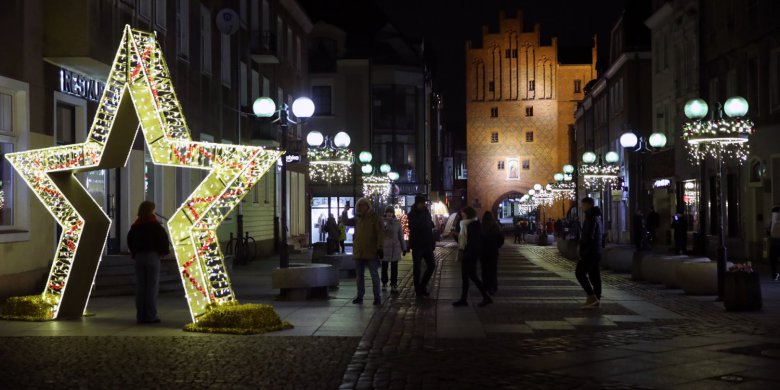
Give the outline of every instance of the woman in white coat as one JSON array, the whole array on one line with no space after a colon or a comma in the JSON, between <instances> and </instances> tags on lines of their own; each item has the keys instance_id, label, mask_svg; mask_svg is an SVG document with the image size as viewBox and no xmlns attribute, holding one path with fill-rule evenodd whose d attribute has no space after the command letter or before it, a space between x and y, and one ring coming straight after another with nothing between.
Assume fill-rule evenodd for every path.
<instances>
[{"instance_id":1,"label":"woman in white coat","mask_svg":"<svg viewBox=\"0 0 780 390\"><path fill-rule=\"evenodd\" d=\"M395 212L393 206L388 206L385 210L383 222L384 228L384 242L383 246L384 256L381 266L381 278L383 289L386 289L388 281L388 265L390 268L390 276L389 280L391 287L391 294L398 295L397 285L398 273L398 262L406 253L406 248L403 236L403 230L399 221L395 216Z\"/></svg>"}]
</instances>

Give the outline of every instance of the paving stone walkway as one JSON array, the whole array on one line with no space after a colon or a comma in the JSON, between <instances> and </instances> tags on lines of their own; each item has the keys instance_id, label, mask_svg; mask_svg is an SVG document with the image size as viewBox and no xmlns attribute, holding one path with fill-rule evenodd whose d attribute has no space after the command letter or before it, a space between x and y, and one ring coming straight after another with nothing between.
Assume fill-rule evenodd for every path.
<instances>
[{"instance_id":1,"label":"paving stone walkway","mask_svg":"<svg viewBox=\"0 0 780 390\"><path fill-rule=\"evenodd\" d=\"M499 257L499 289L494 304L479 309L480 294L472 287L469 307L455 308L450 304L460 296L460 271L454 243L444 243L435 250L437 268L430 286L431 297L418 300L413 293L410 258L400 262L401 294L393 298L385 291L382 307L350 304L355 292L354 279L344 281L327 302L277 302L265 281L274 262L237 272L234 283L242 302L274 303L279 314L297 328L261 336L235 336L182 333L179 327L189 319L180 295L161 297L165 322L157 326L136 326L132 321L132 297L93 299L89 307L98 315L81 320L40 323L0 322L0 388L127 388L414 389L605 389L664 388L697 389L772 389L780 387L780 328L777 284L768 284L764 312L727 313L713 297L689 297L678 291L629 280L629 276L604 272L604 297L600 310L581 310L583 295L573 276L574 263L562 258L554 247L506 244Z\"/></svg>"}]
</instances>

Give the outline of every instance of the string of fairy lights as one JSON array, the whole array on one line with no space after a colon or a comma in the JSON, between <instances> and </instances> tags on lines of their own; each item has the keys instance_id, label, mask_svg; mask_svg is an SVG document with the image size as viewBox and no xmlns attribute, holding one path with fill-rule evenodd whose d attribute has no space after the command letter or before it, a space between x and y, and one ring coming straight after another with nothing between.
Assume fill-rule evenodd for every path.
<instances>
[{"instance_id":1,"label":"string of fairy lights","mask_svg":"<svg viewBox=\"0 0 780 390\"><path fill-rule=\"evenodd\" d=\"M168 226L193 322L205 312L210 304L221 304L235 300L216 235L216 228L284 152L260 147L192 142L160 45L154 34L136 30L126 26L109 75L92 127L85 143L8 154L7 159L63 228L43 298L53 305L55 319L75 260L85 221L50 178L48 172L94 169L99 163L119 108L122 95L127 87L140 120L145 141L155 164L206 169L211 172L171 217Z\"/></svg>"},{"instance_id":2,"label":"string of fairy lights","mask_svg":"<svg viewBox=\"0 0 780 390\"><path fill-rule=\"evenodd\" d=\"M355 154L350 150L346 148L310 148L307 153L309 162L309 173L311 182L341 184L347 183L351 180L352 162Z\"/></svg>"}]
</instances>

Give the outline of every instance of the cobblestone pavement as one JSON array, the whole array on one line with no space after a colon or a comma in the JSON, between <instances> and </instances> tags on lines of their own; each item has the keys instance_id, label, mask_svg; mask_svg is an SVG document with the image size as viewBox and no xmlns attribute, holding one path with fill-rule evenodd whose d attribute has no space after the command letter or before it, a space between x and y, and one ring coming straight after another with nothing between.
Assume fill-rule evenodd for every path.
<instances>
[{"instance_id":1,"label":"cobblestone pavement","mask_svg":"<svg viewBox=\"0 0 780 390\"><path fill-rule=\"evenodd\" d=\"M583 294L573 277L574 263L564 260L553 247L519 246L510 244L503 248L499 262L499 291L493 305L479 309L472 304L480 299L472 287L471 307L460 309L449 306L459 295L459 267L453 259L455 248L451 246L436 249L437 271L433 280L432 299L416 300L411 289L411 274L404 279L405 293L389 303L373 318L348 367L341 388L437 388L460 389L495 388L668 388L726 388L738 383L747 388L776 388L780 376L766 368L779 362L760 355L775 348L766 335L777 335L776 331L740 314L726 313L710 300L699 300L633 282L620 275L604 274L605 298L599 311L579 309ZM724 353L728 347L755 345L753 356ZM776 344L780 349L780 339L772 339Z\"/></svg>"},{"instance_id":2,"label":"cobblestone pavement","mask_svg":"<svg viewBox=\"0 0 780 390\"><path fill-rule=\"evenodd\" d=\"M319 388L337 388L341 380L341 375L357 344L358 338L331 337L240 337L210 335L206 337L25 337L3 338L0 344L0 389L29 388L92 388L96 389L179 388L251 389L264 388L290 389Z\"/></svg>"},{"instance_id":3,"label":"cobblestone pavement","mask_svg":"<svg viewBox=\"0 0 780 390\"><path fill-rule=\"evenodd\" d=\"M573 276L574 263L562 258L554 247L506 244L499 258L499 290L491 306L478 308L479 294L472 287L469 307L455 308L450 304L460 296L460 271L452 242L436 248L437 269L431 282L429 299L415 298L408 259L401 263L400 297L388 298L380 308L348 304L354 292L354 281L347 280L329 301L294 304L278 302L277 311L297 328L268 335L276 337L208 335L178 332L177 313L186 318L186 308L169 307L170 329L134 327L123 318L112 318L105 310L117 300L95 302L97 317L73 323L0 323L0 353L0 388L260 388L283 389L385 388L394 389L601 389L666 388L695 389L775 389L780 383L780 330L771 313L728 313L711 297L695 298L647 284L631 281L628 276L603 272L605 290L600 310L580 310L583 294ZM271 291L244 289L247 300L267 298Z\"/></svg>"}]
</instances>

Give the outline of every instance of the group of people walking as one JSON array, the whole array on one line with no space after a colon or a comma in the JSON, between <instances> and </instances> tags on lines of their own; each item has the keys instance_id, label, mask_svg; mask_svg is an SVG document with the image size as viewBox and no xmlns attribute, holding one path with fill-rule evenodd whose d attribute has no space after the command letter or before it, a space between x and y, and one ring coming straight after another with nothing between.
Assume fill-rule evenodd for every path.
<instances>
[{"instance_id":1,"label":"group of people walking","mask_svg":"<svg viewBox=\"0 0 780 390\"><path fill-rule=\"evenodd\" d=\"M365 295L365 272L367 268L372 279L373 305L381 305L381 289L390 286L392 296L398 294L398 262L408 251L412 251L414 292L419 299L429 296L428 286L436 266L434 257L435 241L433 220L424 196L417 196L408 216L409 238L408 247L405 242L403 229L393 207L387 207L382 217L373 211L371 201L365 198L358 200L355 206L355 216L350 219L346 211L342 214L338 226L332 214L327 223L329 231L335 226L340 237L346 226L355 226L353 253L357 274L357 295L352 302L361 305ZM458 243L458 259L460 263L462 284L460 299L452 303L456 307L468 305L470 283L474 284L482 296L480 307L492 304L492 296L497 292L497 269L498 251L505 241L500 225L491 212L485 212L480 221L474 208L466 207L459 214L459 221L450 233ZM169 253L169 240L165 230L155 217L155 203L146 200L139 207L137 220L132 225L127 237L128 246L135 263L137 282L136 295L137 323L160 323L156 308L159 285L160 258ZM576 277L588 296L584 307L598 307L601 296L601 282L599 272L599 262L601 257L603 228L598 207L594 206L593 198L584 198L581 205L585 215L580 242L580 258L576 270ZM481 264L481 278L476 272Z\"/></svg>"},{"instance_id":2,"label":"group of people walking","mask_svg":"<svg viewBox=\"0 0 780 390\"><path fill-rule=\"evenodd\" d=\"M415 297L422 298L429 296L428 286L436 266L434 257L435 241L433 220L424 196L416 196L414 204L408 214L409 241L407 248L404 239L402 226L395 216L395 210L388 206L382 219L371 208L371 202L367 199L361 199L357 202L355 218L347 220L347 225L355 226L353 257L356 263L357 277L357 295L353 303L362 304L365 293L365 269L368 268L372 281L374 304L381 305L381 294L380 283L385 289L389 281L392 295L398 295L398 261L410 250L412 254L412 268ZM481 223L472 207L467 207L460 214L460 221L452 232L458 244L462 278L462 297L452 305L457 306L465 306L468 302L469 284L473 282L482 295L481 307L492 303L491 295L497 292L497 266L498 250L503 244L504 238L497 221L489 211L485 213ZM481 262L482 278L477 274L477 265ZM380 263L381 264L381 280L379 274Z\"/></svg>"}]
</instances>

